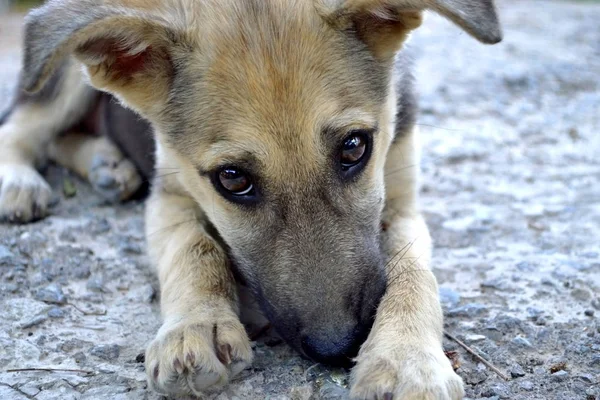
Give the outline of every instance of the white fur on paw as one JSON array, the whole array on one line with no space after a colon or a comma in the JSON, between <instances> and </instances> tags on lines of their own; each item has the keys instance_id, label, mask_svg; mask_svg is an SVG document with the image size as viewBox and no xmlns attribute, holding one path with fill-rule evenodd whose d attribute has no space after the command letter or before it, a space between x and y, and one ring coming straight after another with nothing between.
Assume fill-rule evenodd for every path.
<instances>
[{"instance_id":1,"label":"white fur on paw","mask_svg":"<svg viewBox=\"0 0 600 400\"><path fill-rule=\"evenodd\" d=\"M459 400L464 397L463 380L454 372L450 362L441 349L398 349L401 345L390 351L390 347L379 347L375 346L358 356L357 363L352 372L351 398L359 400L374 400L378 399L389 400Z\"/></svg>"},{"instance_id":2,"label":"white fur on paw","mask_svg":"<svg viewBox=\"0 0 600 400\"><path fill-rule=\"evenodd\" d=\"M185 320L173 326L163 325L156 337L147 349L145 363L149 386L155 391L161 394L174 396L189 395L201 396L207 392L221 387L250 364L253 356L249 340L243 326L238 320L232 319L208 321Z\"/></svg>"},{"instance_id":3,"label":"white fur on paw","mask_svg":"<svg viewBox=\"0 0 600 400\"><path fill-rule=\"evenodd\" d=\"M0 221L5 221L19 223L23 223L33 221L42 218L47 215L47 210L51 195L51 188L42 176L31 166L24 164L0 164Z\"/></svg>"},{"instance_id":4,"label":"white fur on paw","mask_svg":"<svg viewBox=\"0 0 600 400\"><path fill-rule=\"evenodd\" d=\"M111 156L99 153L94 156L88 172L88 178L94 189L106 199L113 202L123 201L128 199L138 190L142 183L142 179L132 162L125 158L115 159Z\"/></svg>"}]
</instances>

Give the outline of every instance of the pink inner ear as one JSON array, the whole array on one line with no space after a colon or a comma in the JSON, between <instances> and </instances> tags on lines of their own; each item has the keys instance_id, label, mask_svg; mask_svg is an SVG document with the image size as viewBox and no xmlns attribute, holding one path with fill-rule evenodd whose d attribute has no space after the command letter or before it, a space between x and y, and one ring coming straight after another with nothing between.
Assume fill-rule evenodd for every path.
<instances>
[{"instance_id":1,"label":"pink inner ear","mask_svg":"<svg viewBox=\"0 0 600 400\"><path fill-rule=\"evenodd\" d=\"M132 47L123 47L122 43L115 39L98 39L87 43L78 49L82 54L90 56L92 60L97 59L103 60L102 63L107 70L106 72L116 78L130 78L135 74L142 71L147 67L151 60L151 53L152 49L151 45L140 51L137 48L135 54L131 54Z\"/></svg>"},{"instance_id":2,"label":"pink inner ear","mask_svg":"<svg viewBox=\"0 0 600 400\"><path fill-rule=\"evenodd\" d=\"M124 77L131 77L132 75L145 69L150 59L151 46L149 46L145 49L137 54L131 54L123 49L118 49L113 51L112 54L114 61L110 67L116 75Z\"/></svg>"}]
</instances>

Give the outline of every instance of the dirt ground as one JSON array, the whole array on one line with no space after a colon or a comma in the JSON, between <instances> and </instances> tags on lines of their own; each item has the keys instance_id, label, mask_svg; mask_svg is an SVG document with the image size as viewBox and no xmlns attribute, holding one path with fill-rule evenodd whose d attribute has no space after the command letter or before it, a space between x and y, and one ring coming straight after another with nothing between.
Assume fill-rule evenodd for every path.
<instances>
[{"instance_id":1,"label":"dirt ground","mask_svg":"<svg viewBox=\"0 0 600 400\"><path fill-rule=\"evenodd\" d=\"M421 94L421 127L424 145L422 205L435 240L434 265L446 314L446 330L468 344L510 378L506 381L449 339L444 345L459 356L458 373L464 378L469 399L519 399L600 400L600 142L600 7L590 2L575 2L504 0L499 2L506 40L494 47L482 46L440 18L430 16L411 42ZM142 203L107 206L84 182L53 166L46 173L54 189L56 202L49 219L23 226L0 225L0 399L158 399L146 389L141 355L160 324L155 283L144 255ZM347 374L302 360L284 344L266 336L254 343L256 362L215 399L335 399L347 397ZM0 16L0 109L7 105L19 66L20 16ZM30 367L74 369L90 372L6 372L10 369ZM72 181L76 194L68 189Z\"/></svg>"}]
</instances>

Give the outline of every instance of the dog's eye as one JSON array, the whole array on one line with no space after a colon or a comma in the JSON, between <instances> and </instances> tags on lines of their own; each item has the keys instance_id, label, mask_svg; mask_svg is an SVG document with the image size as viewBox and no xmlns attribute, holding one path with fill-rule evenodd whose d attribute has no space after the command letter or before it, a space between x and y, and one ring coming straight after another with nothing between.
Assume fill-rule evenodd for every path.
<instances>
[{"instance_id":1,"label":"dog's eye","mask_svg":"<svg viewBox=\"0 0 600 400\"><path fill-rule=\"evenodd\" d=\"M231 194L237 196L243 196L250 195L253 191L253 185L249 176L242 171L234 167L224 167L218 173L217 179L221 187Z\"/></svg>"},{"instance_id":2,"label":"dog's eye","mask_svg":"<svg viewBox=\"0 0 600 400\"><path fill-rule=\"evenodd\" d=\"M340 159L342 170L346 171L361 162L367 152L367 146L368 142L367 137L362 131L357 131L350 134L344 141L341 150Z\"/></svg>"}]
</instances>

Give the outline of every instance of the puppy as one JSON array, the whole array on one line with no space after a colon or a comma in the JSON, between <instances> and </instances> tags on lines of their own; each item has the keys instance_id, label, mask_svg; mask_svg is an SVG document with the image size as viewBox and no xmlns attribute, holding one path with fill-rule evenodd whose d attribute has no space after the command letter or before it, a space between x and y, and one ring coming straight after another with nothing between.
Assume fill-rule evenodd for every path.
<instances>
[{"instance_id":1,"label":"puppy","mask_svg":"<svg viewBox=\"0 0 600 400\"><path fill-rule=\"evenodd\" d=\"M163 324L145 353L149 387L166 395L202 394L221 387L253 361L249 339L239 319L238 283L250 289L273 326L299 353L320 362L344 366L353 360L351 395L357 399L461 399L464 387L442 350L442 317L436 281L430 269L430 235L417 207L419 147L409 66L400 49L411 31L420 25L423 11L429 9L445 16L484 44L499 42L501 35L493 0L54 0L27 16L21 88L24 92L1 128L0 173L0 215L13 220L28 221L45 215L50 188L34 168L47 156L89 178L101 191L105 191L93 174L100 167L116 184L109 189L118 200L130 195L141 175L149 174L135 145L154 150L156 173L145 213L148 249L160 281ZM112 124L110 137L75 137L69 127L98 114L99 91L109 93L152 124L154 146L146 144L148 127L131 113L128 124Z\"/></svg>"}]
</instances>

